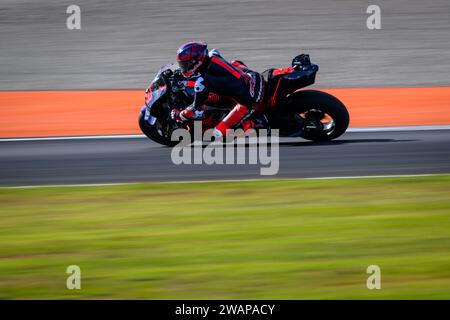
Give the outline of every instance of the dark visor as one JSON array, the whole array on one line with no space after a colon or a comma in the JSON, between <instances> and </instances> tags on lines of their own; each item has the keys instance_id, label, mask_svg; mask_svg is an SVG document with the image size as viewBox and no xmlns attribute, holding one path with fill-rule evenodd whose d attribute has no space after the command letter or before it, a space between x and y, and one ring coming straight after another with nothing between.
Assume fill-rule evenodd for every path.
<instances>
[{"instance_id":1,"label":"dark visor","mask_svg":"<svg viewBox=\"0 0 450 320\"><path fill-rule=\"evenodd\" d=\"M188 71L194 66L195 62L196 61L178 61L178 66L179 64L180 69L182 72L186 72Z\"/></svg>"}]
</instances>

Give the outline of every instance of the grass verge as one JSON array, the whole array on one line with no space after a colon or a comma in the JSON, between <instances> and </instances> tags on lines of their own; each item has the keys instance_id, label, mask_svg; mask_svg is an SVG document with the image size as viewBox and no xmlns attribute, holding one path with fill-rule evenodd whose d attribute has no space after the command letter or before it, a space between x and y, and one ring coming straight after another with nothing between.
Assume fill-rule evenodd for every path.
<instances>
[{"instance_id":1,"label":"grass verge","mask_svg":"<svg viewBox=\"0 0 450 320\"><path fill-rule=\"evenodd\" d=\"M188 184L143 184L99 187L76 187L17 189L0 188L0 298L67 299L105 299L126 298L163 299L374 299L383 298L406 299L427 298L450 299L450 176L429 177L326 180L285 180ZM66 285L66 267L77 264L81 269L81 290L67 290ZM381 269L382 290L368 290L366 267L377 264Z\"/></svg>"}]
</instances>

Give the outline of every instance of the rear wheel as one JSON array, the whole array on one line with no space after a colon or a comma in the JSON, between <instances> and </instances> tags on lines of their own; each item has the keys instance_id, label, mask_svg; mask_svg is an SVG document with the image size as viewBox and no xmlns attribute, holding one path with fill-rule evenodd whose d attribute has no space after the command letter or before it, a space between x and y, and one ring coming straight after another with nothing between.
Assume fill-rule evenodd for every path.
<instances>
[{"instance_id":1,"label":"rear wheel","mask_svg":"<svg viewBox=\"0 0 450 320\"><path fill-rule=\"evenodd\" d=\"M305 139L315 141L327 141L335 139L343 134L347 130L349 123L349 114L343 103L335 97L325 92L314 90L305 90L294 93L289 97L288 105L289 111L294 111L298 126L299 135Z\"/></svg>"}]
</instances>

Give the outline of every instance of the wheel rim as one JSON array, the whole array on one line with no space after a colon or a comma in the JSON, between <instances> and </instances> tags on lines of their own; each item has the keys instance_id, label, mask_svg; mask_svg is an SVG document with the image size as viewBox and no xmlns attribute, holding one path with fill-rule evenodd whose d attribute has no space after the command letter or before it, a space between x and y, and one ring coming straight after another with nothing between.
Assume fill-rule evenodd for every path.
<instances>
[{"instance_id":1,"label":"wheel rim","mask_svg":"<svg viewBox=\"0 0 450 320\"><path fill-rule=\"evenodd\" d=\"M317 137L325 135L327 136L333 133L335 129L335 122L332 116L316 108L312 108L299 114L299 115L303 122L303 131L307 134L311 136L317 136Z\"/></svg>"}]
</instances>

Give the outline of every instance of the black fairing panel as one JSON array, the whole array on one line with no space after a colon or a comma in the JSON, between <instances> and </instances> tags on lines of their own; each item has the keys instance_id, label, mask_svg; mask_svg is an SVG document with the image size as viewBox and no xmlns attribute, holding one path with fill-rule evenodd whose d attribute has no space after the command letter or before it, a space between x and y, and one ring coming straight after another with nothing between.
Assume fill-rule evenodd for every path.
<instances>
[{"instance_id":1,"label":"black fairing panel","mask_svg":"<svg viewBox=\"0 0 450 320\"><path fill-rule=\"evenodd\" d=\"M315 78L319 68L314 64L309 65L309 66L301 68L295 68L292 72L279 75L273 75L273 71L277 69L270 69L263 72L263 76L266 81L268 85L268 96L271 101L269 101L272 106L283 104L285 101L286 96L294 92L299 89L306 87L313 84L315 82Z\"/></svg>"}]
</instances>

